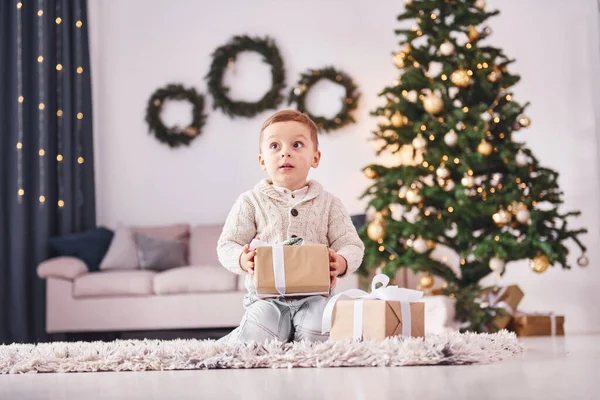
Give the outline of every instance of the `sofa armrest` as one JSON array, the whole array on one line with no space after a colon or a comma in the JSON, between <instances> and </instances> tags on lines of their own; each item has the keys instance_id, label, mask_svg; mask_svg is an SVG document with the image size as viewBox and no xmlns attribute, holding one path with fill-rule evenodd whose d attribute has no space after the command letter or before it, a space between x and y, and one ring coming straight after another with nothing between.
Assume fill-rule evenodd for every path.
<instances>
[{"instance_id":1,"label":"sofa armrest","mask_svg":"<svg viewBox=\"0 0 600 400\"><path fill-rule=\"evenodd\" d=\"M44 279L51 278L55 278L69 280L73 280L78 276L88 272L86 264L81 260L77 258L64 256L65 257L58 257L49 259L39 264L37 268L37 273L39 277Z\"/></svg>"}]
</instances>

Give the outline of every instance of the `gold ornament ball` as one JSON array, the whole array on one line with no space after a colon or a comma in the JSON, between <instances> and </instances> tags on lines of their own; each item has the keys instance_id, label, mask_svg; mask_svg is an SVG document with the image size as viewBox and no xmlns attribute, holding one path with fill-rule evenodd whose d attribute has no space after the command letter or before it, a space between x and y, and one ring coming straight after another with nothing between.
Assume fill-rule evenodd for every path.
<instances>
[{"instance_id":1,"label":"gold ornament ball","mask_svg":"<svg viewBox=\"0 0 600 400\"><path fill-rule=\"evenodd\" d=\"M365 176L370 179L374 179L378 177L376 171L369 167L367 167L364 171Z\"/></svg>"},{"instance_id":2,"label":"gold ornament ball","mask_svg":"<svg viewBox=\"0 0 600 400\"><path fill-rule=\"evenodd\" d=\"M381 219L377 218L376 220L371 222L368 227L367 230L367 234L370 239L374 241L379 241L377 240L383 239L386 233L385 227L383 222Z\"/></svg>"},{"instance_id":3,"label":"gold ornament ball","mask_svg":"<svg viewBox=\"0 0 600 400\"><path fill-rule=\"evenodd\" d=\"M585 255L581 255L577 260L578 265L581 267L586 267L589 265L589 261L588 257L584 254Z\"/></svg>"},{"instance_id":4,"label":"gold ornament ball","mask_svg":"<svg viewBox=\"0 0 600 400\"><path fill-rule=\"evenodd\" d=\"M446 179L450 177L451 174L447 167L443 163L437 168L436 173L437 177L442 179Z\"/></svg>"},{"instance_id":5,"label":"gold ornament ball","mask_svg":"<svg viewBox=\"0 0 600 400\"><path fill-rule=\"evenodd\" d=\"M488 80L493 83L497 82L501 77L501 72L498 70L494 69L489 75L488 73Z\"/></svg>"},{"instance_id":6,"label":"gold ornament ball","mask_svg":"<svg viewBox=\"0 0 600 400\"><path fill-rule=\"evenodd\" d=\"M423 100L423 106L426 112L433 114L438 114L443 110L444 104L443 100L440 95L434 94L428 94Z\"/></svg>"},{"instance_id":7,"label":"gold ornament ball","mask_svg":"<svg viewBox=\"0 0 600 400\"><path fill-rule=\"evenodd\" d=\"M522 115L519 119L518 121L520 126L523 127L529 127L531 123L531 122L530 118L524 115Z\"/></svg>"},{"instance_id":8,"label":"gold ornament ball","mask_svg":"<svg viewBox=\"0 0 600 400\"><path fill-rule=\"evenodd\" d=\"M485 156L489 156L492 152L493 148L491 144L488 142L482 139L482 140L478 146L477 149L477 151L481 154Z\"/></svg>"},{"instance_id":9,"label":"gold ornament ball","mask_svg":"<svg viewBox=\"0 0 600 400\"><path fill-rule=\"evenodd\" d=\"M394 53L393 58L393 62L395 66L399 69L401 69L405 67L405 54L403 53Z\"/></svg>"},{"instance_id":10,"label":"gold ornament ball","mask_svg":"<svg viewBox=\"0 0 600 400\"><path fill-rule=\"evenodd\" d=\"M395 114L393 114L390 120L392 125L397 128L400 128L406 126L408 122L408 118L397 111Z\"/></svg>"},{"instance_id":11,"label":"gold ornament ball","mask_svg":"<svg viewBox=\"0 0 600 400\"><path fill-rule=\"evenodd\" d=\"M408 43L403 46L403 53L407 54L411 52L412 50L412 46Z\"/></svg>"},{"instance_id":12,"label":"gold ornament ball","mask_svg":"<svg viewBox=\"0 0 600 400\"><path fill-rule=\"evenodd\" d=\"M494 222L497 226L501 227L511 222L511 213L504 209L501 209L494 213L492 217Z\"/></svg>"},{"instance_id":13,"label":"gold ornament ball","mask_svg":"<svg viewBox=\"0 0 600 400\"><path fill-rule=\"evenodd\" d=\"M422 288L427 289L431 288L434 284L434 277L430 274L426 274L420 278L419 282Z\"/></svg>"},{"instance_id":14,"label":"gold ornament ball","mask_svg":"<svg viewBox=\"0 0 600 400\"><path fill-rule=\"evenodd\" d=\"M465 88L469 86L471 83L471 78L468 73L467 70L461 68L455 71L451 74L451 80L453 84L459 87Z\"/></svg>"},{"instance_id":15,"label":"gold ornament ball","mask_svg":"<svg viewBox=\"0 0 600 400\"><path fill-rule=\"evenodd\" d=\"M550 264L548 258L544 255L538 255L532 260L530 264L530 268L535 272L537 273L541 273L546 272Z\"/></svg>"},{"instance_id":16,"label":"gold ornament ball","mask_svg":"<svg viewBox=\"0 0 600 400\"><path fill-rule=\"evenodd\" d=\"M512 202L507 208L512 214L516 216L519 211L528 211L528 208L526 204L518 202L514 201L516 202Z\"/></svg>"},{"instance_id":17,"label":"gold ornament ball","mask_svg":"<svg viewBox=\"0 0 600 400\"><path fill-rule=\"evenodd\" d=\"M422 201L422 197L417 189L412 189L411 187L406 193L406 199L409 204L416 204Z\"/></svg>"},{"instance_id":18,"label":"gold ornament ball","mask_svg":"<svg viewBox=\"0 0 600 400\"><path fill-rule=\"evenodd\" d=\"M480 35L480 34L475 27L476 26L470 25L472 26L469 26L468 32L467 34L470 41L475 41L479 39Z\"/></svg>"}]
</instances>

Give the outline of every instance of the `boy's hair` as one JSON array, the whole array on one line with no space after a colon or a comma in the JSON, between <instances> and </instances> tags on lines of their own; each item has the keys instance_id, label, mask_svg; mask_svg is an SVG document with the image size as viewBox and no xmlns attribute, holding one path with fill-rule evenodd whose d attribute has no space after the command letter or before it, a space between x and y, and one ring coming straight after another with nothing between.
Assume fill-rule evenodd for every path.
<instances>
[{"instance_id":1,"label":"boy's hair","mask_svg":"<svg viewBox=\"0 0 600 400\"><path fill-rule=\"evenodd\" d=\"M289 109L285 110L279 111L269 117L262 125L260 133L259 150L262 144L264 130L269 126L275 123L280 122L293 121L298 122L306 126L310 130L311 139L314 144L316 151L318 148L318 130L317 126L310 118L307 114L295 110Z\"/></svg>"}]
</instances>

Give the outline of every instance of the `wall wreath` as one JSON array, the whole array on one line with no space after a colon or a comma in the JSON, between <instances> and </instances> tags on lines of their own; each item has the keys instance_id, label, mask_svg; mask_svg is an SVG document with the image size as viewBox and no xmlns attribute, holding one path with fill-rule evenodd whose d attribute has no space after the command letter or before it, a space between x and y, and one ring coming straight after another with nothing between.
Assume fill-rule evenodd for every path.
<instances>
[{"instance_id":1,"label":"wall wreath","mask_svg":"<svg viewBox=\"0 0 600 400\"><path fill-rule=\"evenodd\" d=\"M214 98L213 109L220 109L229 116L253 117L263 111L277 108L283 99L281 92L285 85L285 73L281 56L275 42L269 38L253 38L245 35L234 37L226 44L216 49L212 55L213 59L207 78L209 91ZM246 51L256 52L262 55L264 61L271 66L272 85L269 91L257 102L234 101L228 97L228 88L223 86L222 80L225 71L230 62L234 62L239 53Z\"/></svg>"},{"instance_id":2,"label":"wall wreath","mask_svg":"<svg viewBox=\"0 0 600 400\"><path fill-rule=\"evenodd\" d=\"M298 111L307 113L316 124L320 128L326 131L334 130L355 122L351 112L357 108L358 102L360 95L357 91L357 88L352 79L345 73L332 67L325 67L327 68L311 70L302 74L300 79L290 93L288 102L289 104L296 103ZM327 118L310 113L306 108L305 101L306 94L320 79L327 79L346 88L340 111L332 118Z\"/></svg>"},{"instance_id":3,"label":"wall wreath","mask_svg":"<svg viewBox=\"0 0 600 400\"><path fill-rule=\"evenodd\" d=\"M162 88L157 89L151 96L148 102L146 114L146 121L149 126L149 133L154 135L157 139L173 148L183 145L189 145L193 139L199 136L206 120L206 116L203 112L204 106L204 98L192 88L186 89L183 85L177 84L170 84ZM192 121L190 125L184 128L178 126L172 127L165 126L161 119L161 113L165 100L187 100L193 105Z\"/></svg>"}]
</instances>

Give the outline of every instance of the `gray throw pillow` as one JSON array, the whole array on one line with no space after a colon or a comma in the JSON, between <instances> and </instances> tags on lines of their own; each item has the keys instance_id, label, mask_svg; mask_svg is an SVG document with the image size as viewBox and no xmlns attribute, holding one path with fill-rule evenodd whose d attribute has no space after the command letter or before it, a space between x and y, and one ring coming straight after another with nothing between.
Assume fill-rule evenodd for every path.
<instances>
[{"instance_id":1,"label":"gray throw pillow","mask_svg":"<svg viewBox=\"0 0 600 400\"><path fill-rule=\"evenodd\" d=\"M162 238L139 233L134 233L134 237L137 245L138 256L141 268L162 271L186 265L186 246L184 242L179 240Z\"/></svg>"}]
</instances>

